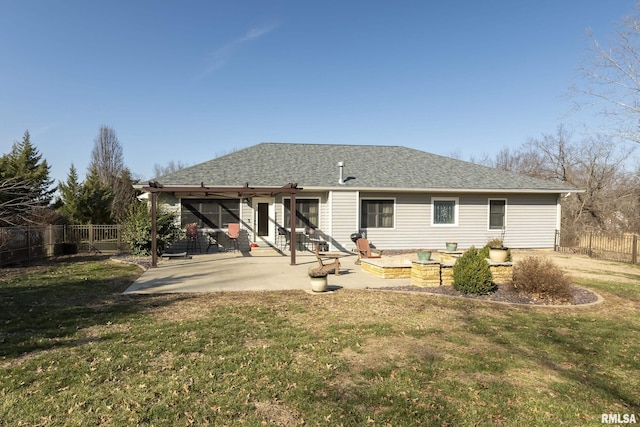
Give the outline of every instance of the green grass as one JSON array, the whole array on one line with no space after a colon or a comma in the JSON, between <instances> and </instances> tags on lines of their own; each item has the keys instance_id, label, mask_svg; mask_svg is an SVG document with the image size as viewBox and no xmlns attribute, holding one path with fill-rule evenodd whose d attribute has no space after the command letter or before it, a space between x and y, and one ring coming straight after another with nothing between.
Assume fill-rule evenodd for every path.
<instances>
[{"instance_id":1,"label":"green grass","mask_svg":"<svg viewBox=\"0 0 640 427\"><path fill-rule=\"evenodd\" d=\"M302 291L146 296L124 296L120 294L140 273L136 268L100 260L58 261L36 267L0 272L0 424L9 425L279 425L454 425L600 425L601 413L640 413L640 273L635 283L618 283L601 280L580 283L599 292L606 299L603 305L580 309L515 307L440 297L387 292L341 290L331 295L310 295Z\"/></svg>"}]
</instances>

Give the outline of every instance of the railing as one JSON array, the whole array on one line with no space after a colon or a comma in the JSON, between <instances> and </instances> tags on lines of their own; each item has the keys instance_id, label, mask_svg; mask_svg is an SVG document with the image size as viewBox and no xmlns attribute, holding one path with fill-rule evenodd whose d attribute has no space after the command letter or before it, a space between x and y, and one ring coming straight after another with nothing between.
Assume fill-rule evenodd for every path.
<instances>
[{"instance_id":1,"label":"railing","mask_svg":"<svg viewBox=\"0 0 640 427\"><path fill-rule=\"evenodd\" d=\"M638 264L638 254L640 250L638 239L638 234L627 233L618 235L614 235L592 232L577 235L570 239L564 238L557 232L556 239L556 249L562 252L569 252L585 254L591 257Z\"/></svg>"},{"instance_id":2,"label":"railing","mask_svg":"<svg viewBox=\"0 0 640 427\"><path fill-rule=\"evenodd\" d=\"M43 226L9 227L0 227L0 266L28 262L38 259L79 252L110 253L118 253L127 250L127 246L122 239L122 227L118 225L47 225Z\"/></svg>"}]
</instances>

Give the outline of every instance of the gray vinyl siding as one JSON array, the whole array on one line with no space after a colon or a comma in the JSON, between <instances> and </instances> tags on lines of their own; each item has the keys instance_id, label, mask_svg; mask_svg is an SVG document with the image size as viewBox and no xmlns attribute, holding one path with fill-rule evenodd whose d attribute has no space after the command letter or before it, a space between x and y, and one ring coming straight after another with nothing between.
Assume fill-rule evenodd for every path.
<instances>
[{"instance_id":1,"label":"gray vinyl siding","mask_svg":"<svg viewBox=\"0 0 640 427\"><path fill-rule=\"evenodd\" d=\"M331 220L332 220L331 229L331 237L330 241L332 250L351 251L355 245L350 239L350 235L358 231L359 222L358 215L358 193L354 191L331 191L330 196Z\"/></svg>"},{"instance_id":2,"label":"gray vinyl siding","mask_svg":"<svg viewBox=\"0 0 640 427\"><path fill-rule=\"evenodd\" d=\"M456 241L460 248L481 247L490 239L501 235L500 230L489 230L489 199L506 199L506 220L505 245L514 248L550 248L554 245L557 220L557 194L512 194L506 195L498 193L470 194L386 193L376 192L337 191L298 194L297 198L319 198L320 213L318 234L331 244L331 250L350 251L355 247L349 236L356 231L363 232L369 241L379 249L424 249L443 250L447 242ZM362 199L394 199L394 228L360 228L360 205ZM432 226L431 221L432 197L458 197L458 226ZM241 205L241 228L247 233L240 242L242 250L246 250L254 235L254 210L251 204L243 201ZM180 198L162 195L160 201L164 209L180 213ZM278 225L283 225L284 211L283 198L289 197L282 194L275 197L275 220Z\"/></svg>"},{"instance_id":3,"label":"gray vinyl siding","mask_svg":"<svg viewBox=\"0 0 640 427\"><path fill-rule=\"evenodd\" d=\"M488 201L495 198L506 199L506 230L504 238L506 245L516 248L546 248L553 247L554 243L557 215L557 195L549 194L527 194L517 195L487 194L425 194L407 193L399 194L377 193L362 193L359 198L395 198L395 226L391 228L370 228L363 231L371 244L380 249L444 249L447 242L457 242L460 248L467 248L471 246L482 247L492 238L500 236L501 232L497 230L489 230L488 217ZM458 226L435 226L431 224L431 205L432 197L458 197Z\"/></svg>"}]
</instances>

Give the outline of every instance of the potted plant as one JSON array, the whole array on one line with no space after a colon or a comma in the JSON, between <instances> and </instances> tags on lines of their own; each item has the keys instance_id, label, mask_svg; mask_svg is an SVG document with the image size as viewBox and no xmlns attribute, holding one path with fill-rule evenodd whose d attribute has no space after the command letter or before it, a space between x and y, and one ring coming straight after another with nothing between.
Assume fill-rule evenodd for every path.
<instances>
[{"instance_id":1,"label":"potted plant","mask_svg":"<svg viewBox=\"0 0 640 427\"><path fill-rule=\"evenodd\" d=\"M446 250L452 252L452 251L456 251L457 247L457 243L453 242L447 242L446 245Z\"/></svg>"},{"instance_id":2,"label":"potted plant","mask_svg":"<svg viewBox=\"0 0 640 427\"><path fill-rule=\"evenodd\" d=\"M429 261L431 257L431 251L418 251L417 253L419 261Z\"/></svg>"},{"instance_id":3,"label":"potted plant","mask_svg":"<svg viewBox=\"0 0 640 427\"><path fill-rule=\"evenodd\" d=\"M328 272L318 268L308 270L309 279L310 277L311 288L313 292L325 292L327 289L327 276Z\"/></svg>"},{"instance_id":4,"label":"potted plant","mask_svg":"<svg viewBox=\"0 0 640 427\"><path fill-rule=\"evenodd\" d=\"M509 249L503 245L503 238L494 238L489 240L486 246L489 248L489 259L494 262L503 263L501 262L506 262L509 256Z\"/></svg>"}]
</instances>

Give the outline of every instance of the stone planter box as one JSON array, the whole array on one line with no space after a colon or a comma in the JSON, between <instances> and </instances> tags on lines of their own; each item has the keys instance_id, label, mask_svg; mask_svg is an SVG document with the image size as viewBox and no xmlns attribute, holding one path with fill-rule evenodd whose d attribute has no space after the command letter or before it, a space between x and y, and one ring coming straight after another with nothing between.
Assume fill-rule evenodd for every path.
<instances>
[{"instance_id":1,"label":"stone planter box","mask_svg":"<svg viewBox=\"0 0 640 427\"><path fill-rule=\"evenodd\" d=\"M361 269L377 277L386 279L405 278L411 278L411 286L424 287L453 286L453 267L456 262L445 262L432 260L428 261L413 260L396 258L377 258L373 259L361 259ZM513 262L496 263L487 259L493 279L493 283L498 284L507 284L512 280L513 270Z\"/></svg>"},{"instance_id":2,"label":"stone planter box","mask_svg":"<svg viewBox=\"0 0 640 427\"><path fill-rule=\"evenodd\" d=\"M411 270L411 285L421 287L436 287L440 286L440 262L436 261L412 261Z\"/></svg>"},{"instance_id":3,"label":"stone planter box","mask_svg":"<svg viewBox=\"0 0 640 427\"><path fill-rule=\"evenodd\" d=\"M391 258L373 258L371 259L361 259L361 266L362 270L374 275L374 276L387 279L402 278L411 278L411 261L407 259Z\"/></svg>"}]
</instances>

